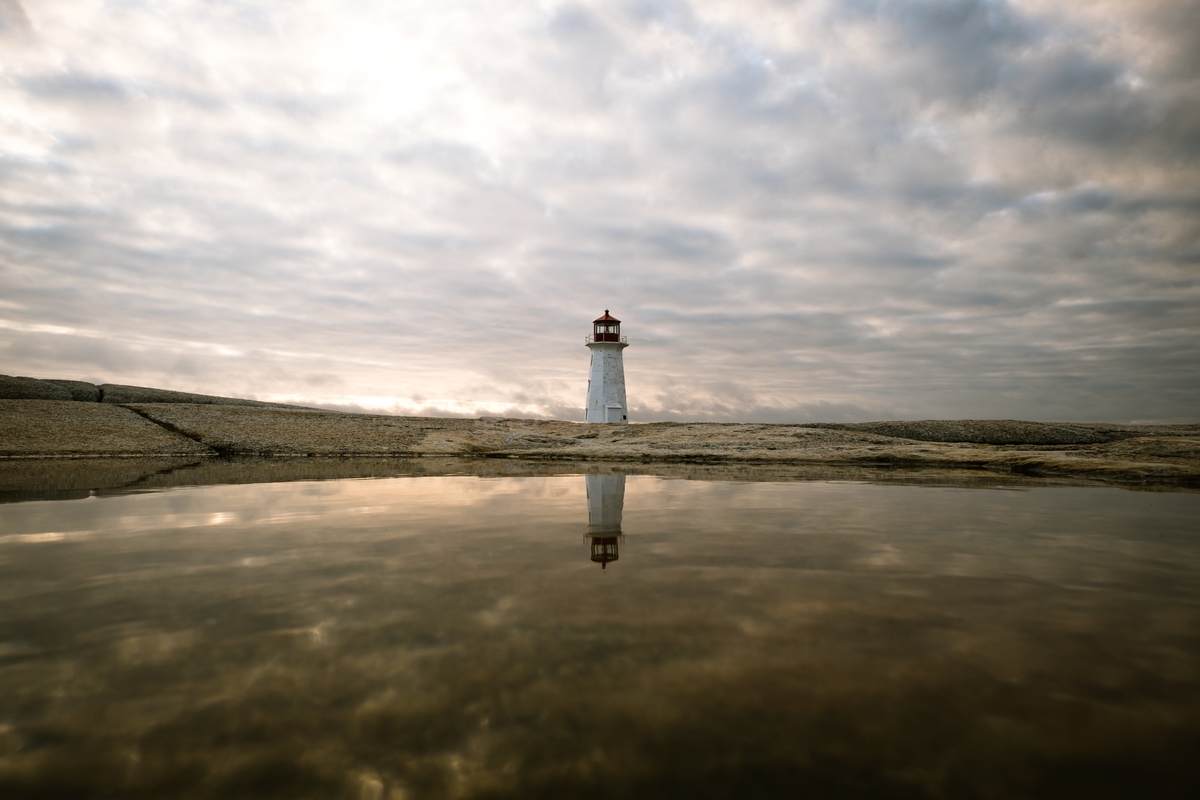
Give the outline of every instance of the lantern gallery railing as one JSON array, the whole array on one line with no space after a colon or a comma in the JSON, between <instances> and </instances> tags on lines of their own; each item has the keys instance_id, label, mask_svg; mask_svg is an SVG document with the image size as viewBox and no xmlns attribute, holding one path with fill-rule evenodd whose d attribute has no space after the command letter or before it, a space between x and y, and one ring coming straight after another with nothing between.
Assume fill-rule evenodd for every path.
<instances>
[{"instance_id":1,"label":"lantern gallery railing","mask_svg":"<svg viewBox=\"0 0 1200 800\"><path fill-rule=\"evenodd\" d=\"M585 336L585 344L595 342L618 342L628 344L628 337L626 336L613 333L596 333Z\"/></svg>"}]
</instances>

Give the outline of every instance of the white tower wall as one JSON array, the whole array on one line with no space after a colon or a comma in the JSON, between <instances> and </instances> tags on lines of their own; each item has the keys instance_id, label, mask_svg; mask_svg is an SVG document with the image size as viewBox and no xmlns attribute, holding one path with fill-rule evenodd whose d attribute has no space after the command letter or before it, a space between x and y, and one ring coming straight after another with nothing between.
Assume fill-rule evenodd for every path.
<instances>
[{"instance_id":1,"label":"white tower wall","mask_svg":"<svg viewBox=\"0 0 1200 800\"><path fill-rule=\"evenodd\" d=\"M591 351L591 360L585 421L589 423L603 423L628 424L628 415L622 351L628 344L621 342L588 342L587 345Z\"/></svg>"}]
</instances>

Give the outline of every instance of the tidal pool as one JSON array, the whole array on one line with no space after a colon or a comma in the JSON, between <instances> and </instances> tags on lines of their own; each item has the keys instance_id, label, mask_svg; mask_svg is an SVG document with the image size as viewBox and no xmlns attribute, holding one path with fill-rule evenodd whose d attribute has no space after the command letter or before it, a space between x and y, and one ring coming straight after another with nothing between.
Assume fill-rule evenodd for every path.
<instances>
[{"instance_id":1,"label":"tidal pool","mask_svg":"<svg viewBox=\"0 0 1200 800\"><path fill-rule=\"evenodd\" d=\"M1200 782L1200 495L1093 488L966 489L828 481L775 482L675 480L608 474L486 478L469 475L188 487L146 493L0 505L0 797L328 798L859 797L868 798L1197 797Z\"/></svg>"}]
</instances>

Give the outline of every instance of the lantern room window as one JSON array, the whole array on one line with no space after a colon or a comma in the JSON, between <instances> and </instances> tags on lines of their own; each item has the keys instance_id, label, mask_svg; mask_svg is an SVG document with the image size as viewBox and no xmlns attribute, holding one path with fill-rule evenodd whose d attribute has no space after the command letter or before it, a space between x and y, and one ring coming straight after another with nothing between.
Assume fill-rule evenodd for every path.
<instances>
[{"instance_id":1,"label":"lantern room window","mask_svg":"<svg viewBox=\"0 0 1200 800\"><path fill-rule=\"evenodd\" d=\"M598 342L620 342L620 321L610 316L606 309L605 315L594 321L593 330L593 341Z\"/></svg>"}]
</instances>

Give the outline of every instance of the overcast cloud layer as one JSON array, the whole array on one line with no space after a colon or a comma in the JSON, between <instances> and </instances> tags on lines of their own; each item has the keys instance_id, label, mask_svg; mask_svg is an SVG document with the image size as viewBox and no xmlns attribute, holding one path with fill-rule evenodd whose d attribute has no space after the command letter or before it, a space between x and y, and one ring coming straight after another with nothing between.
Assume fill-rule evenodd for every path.
<instances>
[{"instance_id":1,"label":"overcast cloud layer","mask_svg":"<svg viewBox=\"0 0 1200 800\"><path fill-rule=\"evenodd\" d=\"M784 421L943 417L1197 421L1200 396L1200 3L1182 0L890 2L866 0L540 3L491 0L265 2L0 0L0 373L124 383L388 412L583 417L589 321L608 308L624 321L631 418Z\"/></svg>"}]
</instances>

